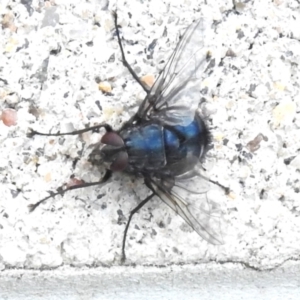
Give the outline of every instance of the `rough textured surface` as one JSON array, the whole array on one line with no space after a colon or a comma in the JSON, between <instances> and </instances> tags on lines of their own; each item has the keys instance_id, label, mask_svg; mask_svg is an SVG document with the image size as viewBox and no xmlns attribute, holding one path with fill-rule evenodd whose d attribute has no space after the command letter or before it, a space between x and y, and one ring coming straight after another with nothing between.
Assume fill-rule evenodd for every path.
<instances>
[{"instance_id":1,"label":"rough textured surface","mask_svg":"<svg viewBox=\"0 0 300 300\"><path fill-rule=\"evenodd\" d=\"M210 176L232 189L230 196L225 196L217 187L212 188L211 197L217 197L223 206L226 245L216 247L206 243L187 227L179 217L156 198L134 217L130 230L127 249L128 264L155 265L217 261L222 262L240 262L258 269L272 269L287 261L299 259L300 222L299 181L300 159L299 69L300 59L299 25L300 19L300 4L296 1L244 1L240 2L216 1L207 5L202 1L186 1L180 5L169 1L138 1L118 2L119 23L122 29L127 58L139 76L158 73L176 45L180 33L193 21L203 15L220 23L214 36L208 37L208 41L216 41L219 47L211 50L220 61L213 68L213 72L202 85L208 89L201 107L213 132L213 149L209 152L206 164ZM1 111L11 108L17 112L17 124L9 127L0 121L0 181L0 269L13 268L37 269L42 268L54 268L62 265L85 266L118 265L123 231L129 213L148 192L142 181L116 174L111 182L101 187L74 191L46 203L30 214L27 206L46 196L48 192L69 181L72 174L79 180L94 181L100 178L104 170L93 168L87 161L90 145L98 141L103 133L61 138L45 137L26 138L26 132L30 127L43 132L68 131L107 121L116 129L131 116L144 96L140 87L121 64L111 13L116 4L106 1L4 1L0 5L1 24L0 83L0 99ZM98 85L103 82L112 89L109 93Z\"/></svg>"},{"instance_id":2,"label":"rough textured surface","mask_svg":"<svg viewBox=\"0 0 300 300\"><path fill-rule=\"evenodd\" d=\"M20 294L24 300L37 298L48 299L103 299L107 300L124 298L129 299L199 299L208 300L212 299L249 300L255 299L274 300L288 299L293 300L299 299L299 274L300 268L299 263L295 264L287 263L285 267L280 267L275 270L258 272L239 265L229 263L225 265L211 263L202 265L173 266L164 268L148 267L140 267L132 268L122 267L83 269L77 269L66 267L53 271L6 271L0 275L0 298L5 299L19 299Z\"/></svg>"}]
</instances>

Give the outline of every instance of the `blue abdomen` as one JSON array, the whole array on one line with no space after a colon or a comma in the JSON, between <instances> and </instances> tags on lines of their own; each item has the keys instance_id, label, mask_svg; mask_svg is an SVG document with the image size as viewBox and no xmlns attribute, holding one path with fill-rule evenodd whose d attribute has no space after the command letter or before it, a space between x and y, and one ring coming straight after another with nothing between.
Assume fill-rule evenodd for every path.
<instances>
[{"instance_id":1,"label":"blue abdomen","mask_svg":"<svg viewBox=\"0 0 300 300\"><path fill-rule=\"evenodd\" d=\"M191 156L195 157L200 158L206 147L208 143L206 136L207 132L205 127L196 117L189 125L185 126L178 125L171 127L166 128L164 132L164 137L166 153L168 163L171 164L178 162L187 158Z\"/></svg>"}]
</instances>

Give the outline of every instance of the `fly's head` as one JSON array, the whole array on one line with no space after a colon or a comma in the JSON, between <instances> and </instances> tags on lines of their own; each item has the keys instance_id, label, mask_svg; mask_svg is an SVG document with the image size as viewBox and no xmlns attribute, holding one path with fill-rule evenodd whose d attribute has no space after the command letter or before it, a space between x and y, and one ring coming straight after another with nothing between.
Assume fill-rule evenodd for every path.
<instances>
[{"instance_id":1,"label":"fly's head","mask_svg":"<svg viewBox=\"0 0 300 300\"><path fill-rule=\"evenodd\" d=\"M112 131L108 131L110 132L105 133L101 139L100 144L95 147L95 148L91 153L89 157L89 161L94 165L100 165L104 164L106 168L112 171L123 171L127 167L128 161L128 156L127 152L125 148L125 144L122 138L118 133ZM105 145L101 147L102 143Z\"/></svg>"}]
</instances>

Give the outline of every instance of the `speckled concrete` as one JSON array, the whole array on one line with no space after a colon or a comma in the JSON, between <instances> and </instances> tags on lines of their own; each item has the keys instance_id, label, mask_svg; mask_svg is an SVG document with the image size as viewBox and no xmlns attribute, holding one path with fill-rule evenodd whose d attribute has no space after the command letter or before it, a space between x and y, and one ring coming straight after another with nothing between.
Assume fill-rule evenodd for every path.
<instances>
[{"instance_id":1,"label":"speckled concrete","mask_svg":"<svg viewBox=\"0 0 300 300\"><path fill-rule=\"evenodd\" d=\"M205 38L216 63L205 73L201 88L203 100L200 108L212 131L213 145L204 164L210 177L231 188L229 196L213 185L209 197L222 204L222 227L226 244L220 246L208 245L165 205L155 198L134 217L129 232L127 248L128 264L159 266L173 264L207 263L213 261L242 263L261 270L275 268L288 261L298 260L300 253L300 183L299 179L300 161L300 107L299 84L300 44L299 40L300 4L296 1L206 1L182 1L180 5L170 1L135 1L118 2L119 23L124 40L126 56L139 76L150 74L157 75L178 42L179 36L190 23L202 16L216 22L216 31ZM1 23L0 32L0 99L1 111L10 108L17 112L17 124L9 127L0 121L0 269L14 268L25 270L29 269L54 268L64 265L97 267L119 265L123 230L129 213L149 192L142 181L116 174L111 182L101 187L73 191L49 201L30 214L27 206L46 196L50 191L69 181L71 174L80 180L95 181L103 175L104 169L92 167L87 160L91 145L99 140L103 132L61 138L36 136L32 139L25 137L29 127L45 132L70 131L106 121L117 129L135 112L144 95L140 87L122 65L111 13L116 4L106 1L26 1L16 2L2 0L0 6ZM111 93L103 92L103 81L105 88L110 87Z\"/></svg>"}]
</instances>

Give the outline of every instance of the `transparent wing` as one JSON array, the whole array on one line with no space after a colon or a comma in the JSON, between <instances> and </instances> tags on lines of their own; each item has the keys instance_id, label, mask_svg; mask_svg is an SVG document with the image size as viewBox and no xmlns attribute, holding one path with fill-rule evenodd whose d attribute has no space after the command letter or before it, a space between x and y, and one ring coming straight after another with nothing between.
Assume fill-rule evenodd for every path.
<instances>
[{"instance_id":1,"label":"transparent wing","mask_svg":"<svg viewBox=\"0 0 300 300\"><path fill-rule=\"evenodd\" d=\"M208 49L205 45L206 38L211 34L212 28L212 24L206 20L200 19L188 27L166 65L154 84L152 88L139 108L137 115L142 119L167 119L168 125L175 125L189 123L194 117L194 112L198 105L200 98L200 94L202 75L210 62L210 58Z\"/></svg>"},{"instance_id":2,"label":"transparent wing","mask_svg":"<svg viewBox=\"0 0 300 300\"><path fill-rule=\"evenodd\" d=\"M168 178L151 178L148 184L150 188L160 197L162 201L166 204L185 220L185 222L191 226L200 236L208 242L215 245L223 244L223 240L220 223L221 217L221 210L219 205L213 201L207 199L207 192L209 189L209 181L201 177L201 175L196 171L190 171L174 179Z\"/></svg>"}]
</instances>

